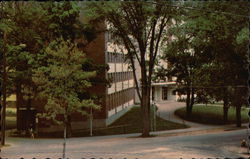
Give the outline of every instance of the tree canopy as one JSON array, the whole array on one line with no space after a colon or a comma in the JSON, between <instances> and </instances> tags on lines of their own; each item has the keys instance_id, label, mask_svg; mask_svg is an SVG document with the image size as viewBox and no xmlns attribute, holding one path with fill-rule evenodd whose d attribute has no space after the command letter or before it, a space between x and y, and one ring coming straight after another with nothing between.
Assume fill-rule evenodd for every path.
<instances>
[{"instance_id":1,"label":"tree canopy","mask_svg":"<svg viewBox=\"0 0 250 159\"><path fill-rule=\"evenodd\" d=\"M82 39L81 43L85 46L94 38L96 33L94 27L90 25L83 25L79 16L80 12L80 8L76 2L46 2L42 3L38 2L1 2L0 5L1 8L0 13L0 35L2 38L5 33L6 35L6 45L3 44L3 38L0 39L0 45L6 49L6 53L7 73L8 77L7 90L8 94L16 93L17 97L17 125L20 125L19 111L19 107L24 105L24 100L28 101L26 105L28 110L30 109L32 100L40 93L37 85L33 82L32 78L34 74L34 70L47 66L49 60L52 55L47 54L45 50L54 45L56 40L60 39L66 41L69 43L75 43L78 39ZM82 71L88 72L88 69L103 69L104 66L98 66L92 63L89 63L89 67L83 68L83 65L88 62L84 62L81 67ZM95 76L91 80L95 83ZM76 92L79 93L85 93L81 88L82 92ZM88 61L85 56L85 61ZM63 62L62 60L57 62Z\"/></svg>"},{"instance_id":2,"label":"tree canopy","mask_svg":"<svg viewBox=\"0 0 250 159\"><path fill-rule=\"evenodd\" d=\"M188 2L184 4L183 13L186 13L182 17L178 19L174 28L172 28L171 34L174 38L167 46L165 57L171 64L171 67L169 71L170 74L177 76L177 82L190 82L189 87L194 89L198 95L209 96L218 100L223 100L226 114L230 103L235 106L240 107L238 102L246 101L247 89L246 91L247 86L246 82L248 78L248 71L247 67L249 63L247 56L247 44L249 40L248 36L249 32L247 28L248 24L249 3L242 2L238 3L232 2L227 3L215 2ZM186 9L189 7L195 8L197 9ZM187 101L187 107L190 107ZM237 92L236 90L242 90Z\"/></svg>"},{"instance_id":3,"label":"tree canopy","mask_svg":"<svg viewBox=\"0 0 250 159\"><path fill-rule=\"evenodd\" d=\"M45 116L52 120L57 122L60 121L67 126L69 132L69 136L71 136L71 117L72 113L80 112L83 115L87 115L87 112L82 108L86 107L99 108L93 101L92 99L79 99L78 93L86 92L84 91L92 85L89 79L96 75L96 71L83 71L82 66L86 60L83 53L78 48L77 50L76 44L73 44L69 41L65 41L59 38L59 40L52 42L45 50L44 54L47 59L47 63L34 69L33 80L38 88L39 96L43 99L47 99L47 103L45 106L46 113ZM58 115L63 115L62 119L58 119Z\"/></svg>"}]
</instances>

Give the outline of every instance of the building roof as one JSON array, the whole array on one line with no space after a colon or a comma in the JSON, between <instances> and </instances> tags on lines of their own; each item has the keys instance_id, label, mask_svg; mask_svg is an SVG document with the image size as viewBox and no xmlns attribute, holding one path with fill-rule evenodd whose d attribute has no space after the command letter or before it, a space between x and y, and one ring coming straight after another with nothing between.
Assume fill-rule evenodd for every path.
<instances>
[{"instance_id":1,"label":"building roof","mask_svg":"<svg viewBox=\"0 0 250 159\"><path fill-rule=\"evenodd\" d=\"M176 85L176 82L172 81L174 82L162 82L156 83L152 83L152 86L165 86L172 85Z\"/></svg>"}]
</instances>

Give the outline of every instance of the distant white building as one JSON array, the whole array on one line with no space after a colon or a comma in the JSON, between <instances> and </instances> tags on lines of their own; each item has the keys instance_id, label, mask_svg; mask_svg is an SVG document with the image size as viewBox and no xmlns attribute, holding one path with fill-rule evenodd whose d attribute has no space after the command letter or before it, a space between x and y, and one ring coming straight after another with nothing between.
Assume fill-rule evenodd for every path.
<instances>
[{"instance_id":1,"label":"distant white building","mask_svg":"<svg viewBox=\"0 0 250 159\"><path fill-rule=\"evenodd\" d=\"M176 81L176 77L166 77L163 79L159 79L153 82L152 83L151 96L151 100L156 102L169 101L177 101L179 97L177 94L176 89L177 88ZM166 69L168 67L168 63L167 62L163 60L159 60L159 66L162 67ZM158 66L155 66L155 70L158 70L156 69ZM159 56L161 55L161 51L159 54L160 54Z\"/></svg>"}]
</instances>

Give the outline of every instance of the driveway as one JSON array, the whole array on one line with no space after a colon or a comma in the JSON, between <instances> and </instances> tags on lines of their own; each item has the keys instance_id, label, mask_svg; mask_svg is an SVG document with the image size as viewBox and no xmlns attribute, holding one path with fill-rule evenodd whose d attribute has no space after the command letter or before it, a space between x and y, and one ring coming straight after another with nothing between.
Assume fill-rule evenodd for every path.
<instances>
[{"instance_id":1,"label":"driveway","mask_svg":"<svg viewBox=\"0 0 250 159\"><path fill-rule=\"evenodd\" d=\"M155 104L158 106L158 112L157 112L159 116L166 120L168 120L174 122L188 125L191 128L195 130L198 129L215 128L222 127L218 125L211 125L196 123L184 120L180 118L174 114L175 110L182 108L186 106L186 104L185 102L167 101L162 101L164 102L159 102Z\"/></svg>"}]
</instances>

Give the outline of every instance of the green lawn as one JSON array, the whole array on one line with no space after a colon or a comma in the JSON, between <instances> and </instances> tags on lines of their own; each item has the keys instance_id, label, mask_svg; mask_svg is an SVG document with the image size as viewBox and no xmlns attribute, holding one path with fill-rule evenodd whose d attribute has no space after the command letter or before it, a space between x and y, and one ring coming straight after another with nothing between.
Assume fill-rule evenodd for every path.
<instances>
[{"instance_id":1,"label":"green lawn","mask_svg":"<svg viewBox=\"0 0 250 159\"><path fill-rule=\"evenodd\" d=\"M203 106L198 106L194 105L192 113L193 114L189 117L186 116L186 108L181 108L175 111L175 114L180 117L186 120L195 122L199 123L210 124L220 125L225 124L223 121L223 107L221 106L214 106L210 104L211 105ZM235 108L231 106L228 112L228 124L231 124L236 123L236 115ZM249 121L248 113L249 109L245 108L242 108L241 114L242 120L243 123Z\"/></svg>"},{"instance_id":2,"label":"green lawn","mask_svg":"<svg viewBox=\"0 0 250 159\"><path fill-rule=\"evenodd\" d=\"M16 108L6 108L6 116L12 116L12 117L16 116Z\"/></svg>"},{"instance_id":3,"label":"green lawn","mask_svg":"<svg viewBox=\"0 0 250 159\"><path fill-rule=\"evenodd\" d=\"M132 133L140 133L142 130L142 124L140 107L135 107L133 108L123 116L110 125L107 129L101 130L94 132L95 133L98 135L108 135L113 134ZM180 124L165 120L157 116L156 119L156 131L167 130L176 129L187 128L187 126L182 124ZM153 113L151 113L151 119L153 119ZM120 126L123 125L125 126Z\"/></svg>"},{"instance_id":4,"label":"green lawn","mask_svg":"<svg viewBox=\"0 0 250 159\"><path fill-rule=\"evenodd\" d=\"M17 128L16 127L16 108L8 108L10 107L6 108L6 129L8 130Z\"/></svg>"},{"instance_id":5,"label":"green lawn","mask_svg":"<svg viewBox=\"0 0 250 159\"><path fill-rule=\"evenodd\" d=\"M122 134L137 133L141 133L142 126L141 113L140 108L138 107L134 107L124 115L109 126L105 128L94 129L93 132L93 136L108 135ZM188 128L188 126L168 121L165 120L157 116L156 121L156 129L157 131L166 130ZM73 137L76 137L89 136L89 130L83 130L81 131L77 131L73 132ZM42 137L62 137L63 132L58 132L56 133L39 135Z\"/></svg>"},{"instance_id":6,"label":"green lawn","mask_svg":"<svg viewBox=\"0 0 250 159\"><path fill-rule=\"evenodd\" d=\"M8 130L17 128L16 127L16 117L11 116L7 116L6 119L6 129Z\"/></svg>"}]
</instances>

